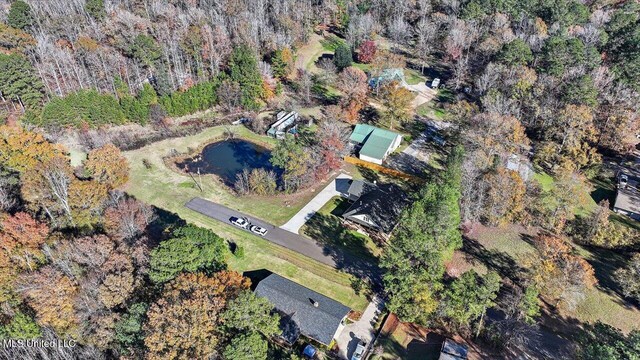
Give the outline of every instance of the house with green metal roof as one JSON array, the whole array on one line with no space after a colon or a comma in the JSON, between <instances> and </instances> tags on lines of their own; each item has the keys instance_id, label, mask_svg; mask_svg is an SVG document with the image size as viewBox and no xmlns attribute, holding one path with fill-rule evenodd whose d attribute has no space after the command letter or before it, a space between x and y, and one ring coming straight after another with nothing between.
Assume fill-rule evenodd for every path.
<instances>
[{"instance_id":1,"label":"house with green metal roof","mask_svg":"<svg viewBox=\"0 0 640 360\"><path fill-rule=\"evenodd\" d=\"M406 85L406 82L404 74L404 70L401 68L389 68L384 70L377 76L369 78L369 84L372 88L376 88L390 82L396 81L402 85Z\"/></svg>"},{"instance_id":2,"label":"house with green metal roof","mask_svg":"<svg viewBox=\"0 0 640 360\"><path fill-rule=\"evenodd\" d=\"M398 148L402 140L402 136L395 132L366 124L357 124L353 132L350 137L350 142L355 145L358 152L358 157L362 160L372 162L380 165L388 155Z\"/></svg>"}]
</instances>

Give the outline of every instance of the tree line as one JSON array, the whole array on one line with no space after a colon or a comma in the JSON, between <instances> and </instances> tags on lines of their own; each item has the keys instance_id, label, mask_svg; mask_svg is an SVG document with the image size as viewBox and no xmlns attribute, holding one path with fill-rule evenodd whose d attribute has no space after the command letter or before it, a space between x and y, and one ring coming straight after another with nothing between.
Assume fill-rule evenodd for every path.
<instances>
[{"instance_id":1,"label":"tree line","mask_svg":"<svg viewBox=\"0 0 640 360\"><path fill-rule=\"evenodd\" d=\"M266 299L256 297L250 289L250 280L227 268L227 258L231 255L226 241L207 229L185 224L180 220L162 221L152 207L117 190L128 180L128 162L113 145L106 145L91 151L82 165L76 168L71 166L63 148L49 142L40 134L15 126L2 125L0 130L0 300L3 309L0 315L0 339L74 339L80 344L74 348L45 349L31 348L3 348L1 353L8 358L94 358L127 357L156 359L189 358L245 359L248 351L253 358L267 359L274 350L269 344L270 337L279 333L279 317Z\"/></svg>"}]
</instances>

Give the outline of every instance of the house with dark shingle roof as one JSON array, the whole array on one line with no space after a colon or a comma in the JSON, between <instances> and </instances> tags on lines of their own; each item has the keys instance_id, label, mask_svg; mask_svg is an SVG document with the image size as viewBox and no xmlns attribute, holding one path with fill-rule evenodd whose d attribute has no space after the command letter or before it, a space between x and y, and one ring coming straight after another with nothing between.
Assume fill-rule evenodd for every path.
<instances>
[{"instance_id":1,"label":"house with dark shingle roof","mask_svg":"<svg viewBox=\"0 0 640 360\"><path fill-rule=\"evenodd\" d=\"M359 147L358 156L361 160L372 162L380 165L389 154L398 148L402 140L402 136L395 132L379 128L366 124L357 124L354 129L350 137L350 142Z\"/></svg>"},{"instance_id":2,"label":"house with dark shingle roof","mask_svg":"<svg viewBox=\"0 0 640 360\"><path fill-rule=\"evenodd\" d=\"M395 227L402 211L409 203L408 197L404 191L396 185L392 184L375 184L360 180L352 180L347 193L348 200L352 202L351 206L342 214L343 218L381 233L388 235Z\"/></svg>"},{"instance_id":3,"label":"house with dark shingle roof","mask_svg":"<svg viewBox=\"0 0 640 360\"><path fill-rule=\"evenodd\" d=\"M287 343L292 344L302 335L325 345L329 345L333 339L338 337L344 326L344 321L350 309L344 305L312 290L276 274L271 274L258 283L255 289L256 295L268 299L274 306L281 316L281 336Z\"/></svg>"}]
</instances>

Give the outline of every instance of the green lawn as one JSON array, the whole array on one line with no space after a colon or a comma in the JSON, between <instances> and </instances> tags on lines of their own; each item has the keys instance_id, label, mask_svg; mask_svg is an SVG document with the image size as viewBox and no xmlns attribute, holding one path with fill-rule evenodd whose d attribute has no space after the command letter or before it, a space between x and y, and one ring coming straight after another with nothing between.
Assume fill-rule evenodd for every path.
<instances>
[{"instance_id":1,"label":"green lawn","mask_svg":"<svg viewBox=\"0 0 640 360\"><path fill-rule=\"evenodd\" d=\"M426 77L423 76L419 71L412 69L406 69L405 67L404 72L406 82L410 85L415 85L426 81Z\"/></svg>"},{"instance_id":2,"label":"green lawn","mask_svg":"<svg viewBox=\"0 0 640 360\"><path fill-rule=\"evenodd\" d=\"M330 35L319 41L321 44L323 49L328 52L335 52L335 51L338 47L342 45L346 45L346 41L340 38L335 35Z\"/></svg>"},{"instance_id":3,"label":"green lawn","mask_svg":"<svg viewBox=\"0 0 640 360\"><path fill-rule=\"evenodd\" d=\"M421 116L431 118L438 120L442 120L446 114L446 112L443 108L435 107L433 101L419 105L416 109L416 113Z\"/></svg>"},{"instance_id":4,"label":"green lawn","mask_svg":"<svg viewBox=\"0 0 640 360\"><path fill-rule=\"evenodd\" d=\"M640 328L640 310L627 302L611 290L611 280L613 273L622 263L619 255L607 250L591 251L578 246L578 252L593 265L600 284L586 291L584 299L578 304L577 308L571 311L567 310L561 313L560 317L571 319L576 319L581 322L590 322L601 321L627 332L634 328ZM506 272L513 271L514 267L522 263L527 257L536 256L536 250L526 238L531 234L525 229L517 226L499 227L480 227L474 230L471 240L471 244L467 243L465 248L479 261L491 269ZM479 265L472 263L468 265L473 268Z\"/></svg>"},{"instance_id":5,"label":"green lawn","mask_svg":"<svg viewBox=\"0 0 640 360\"><path fill-rule=\"evenodd\" d=\"M371 69L372 65L370 64L366 64L354 62L353 64L352 62L352 66L360 69L365 72L369 72Z\"/></svg>"},{"instance_id":6,"label":"green lawn","mask_svg":"<svg viewBox=\"0 0 640 360\"><path fill-rule=\"evenodd\" d=\"M237 197L211 175L202 177L204 193L199 191L189 176L174 171L165 166L163 159L174 149L180 152L186 152L188 148L196 148L221 138L226 127L220 126L208 129L195 135L160 141L137 150L125 152L130 166L130 178L125 190L135 197L160 208L176 214L188 222L209 228L220 235L237 243L245 248L245 256L241 259L230 256L230 268L239 271L244 271L266 269L278 273L304 285L313 284L314 290L333 298L357 310L362 310L368 301L362 296L357 296L351 286L354 277L238 229L216 221L184 207L185 203L193 197L203 197L247 213L279 225L284 223L325 186L319 183L317 188L302 194L270 198L256 197ZM266 146L271 146L276 140L254 134L242 126L235 126L231 128L238 137L258 142ZM152 167L148 170L143 164L143 159L147 160Z\"/></svg>"}]
</instances>

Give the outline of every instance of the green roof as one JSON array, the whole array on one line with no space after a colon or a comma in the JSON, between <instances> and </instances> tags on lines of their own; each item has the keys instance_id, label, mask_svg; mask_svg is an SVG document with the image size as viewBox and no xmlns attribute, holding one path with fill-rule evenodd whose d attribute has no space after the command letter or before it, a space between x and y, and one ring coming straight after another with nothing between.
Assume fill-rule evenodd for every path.
<instances>
[{"instance_id":1,"label":"green roof","mask_svg":"<svg viewBox=\"0 0 640 360\"><path fill-rule=\"evenodd\" d=\"M350 141L363 145L360 150L360 154L377 159L383 159L387 151L391 146L396 138L399 134L392 131L379 128L366 124L357 124L350 138Z\"/></svg>"}]
</instances>

